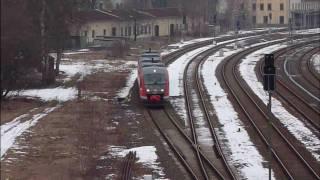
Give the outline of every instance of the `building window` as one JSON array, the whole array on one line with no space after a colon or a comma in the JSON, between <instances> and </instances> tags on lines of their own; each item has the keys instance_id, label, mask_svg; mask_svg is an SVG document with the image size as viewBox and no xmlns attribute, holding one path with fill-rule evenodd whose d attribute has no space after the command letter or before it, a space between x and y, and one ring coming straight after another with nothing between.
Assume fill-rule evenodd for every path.
<instances>
[{"instance_id":1,"label":"building window","mask_svg":"<svg viewBox=\"0 0 320 180\"><path fill-rule=\"evenodd\" d=\"M264 9L264 4L262 2L260 5L260 10L263 11Z\"/></svg>"},{"instance_id":2,"label":"building window","mask_svg":"<svg viewBox=\"0 0 320 180\"><path fill-rule=\"evenodd\" d=\"M244 3L241 3L240 5L240 9L243 10L244 10Z\"/></svg>"},{"instance_id":3,"label":"building window","mask_svg":"<svg viewBox=\"0 0 320 180\"><path fill-rule=\"evenodd\" d=\"M270 3L268 3L268 10L271 11L272 9L272 4Z\"/></svg>"},{"instance_id":4,"label":"building window","mask_svg":"<svg viewBox=\"0 0 320 180\"><path fill-rule=\"evenodd\" d=\"M84 36L87 37L88 35L88 31L84 31Z\"/></svg>"},{"instance_id":5,"label":"building window","mask_svg":"<svg viewBox=\"0 0 320 180\"><path fill-rule=\"evenodd\" d=\"M148 28L148 34L151 34L151 25L149 23Z\"/></svg>"},{"instance_id":6,"label":"building window","mask_svg":"<svg viewBox=\"0 0 320 180\"><path fill-rule=\"evenodd\" d=\"M272 13L269 13L269 19L271 23L272 17Z\"/></svg>"},{"instance_id":7,"label":"building window","mask_svg":"<svg viewBox=\"0 0 320 180\"><path fill-rule=\"evenodd\" d=\"M96 37L95 36L95 30L92 30L92 38Z\"/></svg>"},{"instance_id":8,"label":"building window","mask_svg":"<svg viewBox=\"0 0 320 180\"><path fill-rule=\"evenodd\" d=\"M256 24L256 16L252 16L252 24Z\"/></svg>"},{"instance_id":9,"label":"building window","mask_svg":"<svg viewBox=\"0 0 320 180\"><path fill-rule=\"evenodd\" d=\"M268 24L268 16L264 16L263 18L263 22L264 24Z\"/></svg>"},{"instance_id":10,"label":"building window","mask_svg":"<svg viewBox=\"0 0 320 180\"><path fill-rule=\"evenodd\" d=\"M112 36L116 36L116 28L114 27L112 27Z\"/></svg>"},{"instance_id":11,"label":"building window","mask_svg":"<svg viewBox=\"0 0 320 180\"><path fill-rule=\"evenodd\" d=\"M137 24L134 31L134 34L139 35L139 26Z\"/></svg>"},{"instance_id":12,"label":"building window","mask_svg":"<svg viewBox=\"0 0 320 180\"><path fill-rule=\"evenodd\" d=\"M131 26L129 26L128 29L128 36L131 36Z\"/></svg>"},{"instance_id":13,"label":"building window","mask_svg":"<svg viewBox=\"0 0 320 180\"><path fill-rule=\"evenodd\" d=\"M280 24L284 24L284 16L280 16L279 18L279 22Z\"/></svg>"},{"instance_id":14,"label":"building window","mask_svg":"<svg viewBox=\"0 0 320 180\"><path fill-rule=\"evenodd\" d=\"M140 34L144 34L144 26L141 26L140 29Z\"/></svg>"},{"instance_id":15,"label":"building window","mask_svg":"<svg viewBox=\"0 0 320 180\"><path fill-rule=\"evenodd\" d=\"M128 29L129 28L125 27L125 36L128 36Z\"/></svg>"},{"instance_id":16,"label":"building window","mask_svg":"<svg viewBox=\"0 0 320 180\"><path fill-rule=\"evenodd\" d=\"M256 3L253 3L252 6L252 10L255 11L256 11Z\"/></svg>"},{"instance_id":17,"label":"building window","mask_svg":"<svg viewBox=\"0 0 320 180\"><path fill-rule=\"evenodd\" d=\"M145 34L149 33L148 32L148 29L146 28L148 28L146 24L144 27Z\"/></svg>"},{"instance_id":18,"label":"building window","mask_svg":"<svg viewBox=\"0 0 320 180\"><path fill-rule=\"evenodd\" d=\"M122 26L120 32L121 30L121 36L123 36L123 28Z\"/></svg>"},{"instance_id":19,"label":"building window","mask_svg":"<svg viewBox=\"0 0 320 180\"><path fill-rule=\"evenodd\" d=\"M103 35L106 36L106 29L103 30Z\"/></svg>"},{"instance_id":20,"label":"building window","mask_svg":"<svg viewBox=\"0 0 320 180\"><path fill-rule=\"evenodd\" d=\"M282 3L280 3L280 11L283 11L284 9L284 4Z\"/></svg>"}]
</instances>

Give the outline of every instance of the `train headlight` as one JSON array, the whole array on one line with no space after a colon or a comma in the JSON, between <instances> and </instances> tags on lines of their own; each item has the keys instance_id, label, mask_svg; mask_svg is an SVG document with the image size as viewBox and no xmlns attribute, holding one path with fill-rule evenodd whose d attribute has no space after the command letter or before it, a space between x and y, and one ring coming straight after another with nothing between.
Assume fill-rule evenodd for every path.
<instances>
[{"instance_id":1,"label":"train headlight","mask_svg":"<svg viewBox=\"0 0 320 180\"><path fill-rule=\"evenodd\" d=\"M150 89L146 89L147 92L150 92Z\"/></svg>"},{"instance_id":2,"label":"train headlight","mask_svg":"<svg viewBox=\"0 0 320 180\"><path fill-rule=\"evenodd\" d=\"M164 92L164 89L161 89L161 92Z\"/></svg>"}]
</instances>

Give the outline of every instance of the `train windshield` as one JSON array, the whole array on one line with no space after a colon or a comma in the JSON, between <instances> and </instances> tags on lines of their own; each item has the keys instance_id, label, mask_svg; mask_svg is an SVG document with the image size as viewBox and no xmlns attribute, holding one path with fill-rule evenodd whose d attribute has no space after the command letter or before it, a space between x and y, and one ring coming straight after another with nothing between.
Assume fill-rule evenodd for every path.
<instances>
[{"instance_id":1,"label":"train windshield","mask_svg":"<svg viewBox=\"0 0 320 180\"><path fill-rule=\"evenodd\" d=\"M163 74L153 73L151 74L145 74L144 81L145 81L145 85L161 85L165 84L165 76Z\"/></svg>"}]
</instances>

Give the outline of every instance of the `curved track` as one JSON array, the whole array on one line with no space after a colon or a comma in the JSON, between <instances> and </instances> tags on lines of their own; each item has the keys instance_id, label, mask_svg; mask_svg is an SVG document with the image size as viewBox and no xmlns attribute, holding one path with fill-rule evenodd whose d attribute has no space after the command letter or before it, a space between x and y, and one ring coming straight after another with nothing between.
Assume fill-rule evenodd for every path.
<instances>
[{"instance_id":1,"label":"curved track","mask_svg":"<svg viewBox=\"0 0 320 180\"><path fill-rule=\"evenodd\" d=\"M184 88L185 100L187 108L188 118L190 122L190 127L193 140L196 143L201 147L202 145L198 143L197 130L195 120L196 122L196 116L199 116L199 114L195 115L193 111L192 111L194 103L192 99L193 91L197 92L197 98L199 98L201 102L201 111L204 112L205 116L206 123L210 131L213 143L213 148L211 150L206 150L207 154L209 151L211 155L215 153L214 161L220 168L225 177L227 177L230 179L237 179L236 176L229 165L224 154L221 149L220 143L218 139L212 123L212 119L210 117L208 109L204 101L202 91L200 84L200 80L198 72L199 67L200 63L206 59L210 55L217 50L222 47L220 46L213 48L208 50L200 54L188 63L185 69L184 74ZM209 149L204 147L200 149Z\"/></svg>"},{"instance_id":2,"label":"curved track","mask_svg":"<svg viewBox=\"0 0 320 180\"><path fill-rule=\"evenodd\" d=\"M190 175L191 179L208 179L213 173L216 178L221 179L236 179L226 161L221 150L218 139L215 135L214 129L212 125L208 125L211 127L211 133L214 138L215 146L217 154L222 157L221 164L224 164L224 170L222 170L220 166L218 168L207 156L202 150L197 142L196 138L196 132L193 132L193 138L191 139L188 134L185 133L185 129L182 129L178 122L177 118L174 118L174 114L168 112L169 107L167 106L165 110L159 109L149 109L145 111L145 116L152 120L158 129L162 136L166 141L173 151L177 156L182 164ZM210 43L210 41L204 43L200 43L195 46L191 46L184 49L178 51L165 57L165 62L169 63L184 53L191 50ZM201 100L202 106L206 115L207 122L210 122L210 116L206 109L206 106L201 94L204 89L200 90L201 83L197 82L198 89L197 92ZM273 149L273 154L286 174L289 179L294 177L288 169L286 168L287 164L285 165L280 159ZM260 137L265 140L262 130L258 130ZM303 170L296 171L298 174L305 171L305 167L301 166ZM293 169L296 169L300 164L299 162L298 165L290 165L297 167ZM290 150L284 150L285 155ZM195 79L199 79L196 74L195 72ZM263 116L263 111L259 116ZM199 64L197 64L197 69L199 68ZM248 112L247 114L248 118L250 116ZM259 126L255 125L256 129ZM291 161L295 163L295 160Z\"/></svg>"},{"instance_id":3,"label":"curved track","mask_svg":"<svg viewBox=\"0 0 320 180\"><path fill-rule=\"evenodd\" d=\"M312 41L309 42L300 44L287 48L285 48L275 52L275 61L278 67L281 67L279 73L281 74L280 78L277 78L277 82L276 95L277 95L284 101L294 109L294 113L299 113L301 117L305 120L309 122L314 129L320 129L320 114L319 107L315 107L313 103L309 101L311 100L307 101L305 97L304 99L305 94L301 94L297 88L291 86L293 85L290 81L283 78L284 77L286 77L285 71L282 65L280 65L284 63L284 58L287 53L298 48L300 48L310 43L311 45ZM261 60L260 63L259 70L260 80L262 79L263 70L263 64ZM303 54L303 55L308 54L308 52Z\"/></svg>"},{"instance_id":4,"label":"curved track","mask_svg":"<svg viewBox=\"0 0 320 180\"><path fill-rule=\"evenodd\" d=\"M308 83L310 88L310 91L313 91L312 89L316 89L314 91L316 91L318 96L320 95L319 93L320 91L320 76L317 76L314 71L314 69L310 61L313 55L320 53L320 48L318 44L317 44L313 46L309 51L305 52L300 61L299 69L303 77Z\"/></svg>"},{"instance_id":5,"label":"curved track","mask_svg":"<svg viewBox=\"0 0 320 180\"><path fill-rule=\"evenodd\" d=\"M222 63L222 67L220 72L223 78L223 83L227 85L228 90L232 96L246 116L246 121L248 121L254 126L257 133L262 138L265 143L266 147L268 147L268 143L267 138L269 134L271 134L273 147L272 153L273 157L281 166L283 170L289 179L319 179L319 165L315 162L309 159L304 159L300 152L296 149L297 145L293 145L289 139L285 136L283 132L283 128L279 128L279 123L271 123L272 129L269 128L267 110L265 106L258 105L259 99L248 92L244 82L239 75L237 71L237 67L241 59L251 53L261 48L266 47L266 45L255 47L250 49L236 54L228 58Z\"/></svg>"}]
</instances>

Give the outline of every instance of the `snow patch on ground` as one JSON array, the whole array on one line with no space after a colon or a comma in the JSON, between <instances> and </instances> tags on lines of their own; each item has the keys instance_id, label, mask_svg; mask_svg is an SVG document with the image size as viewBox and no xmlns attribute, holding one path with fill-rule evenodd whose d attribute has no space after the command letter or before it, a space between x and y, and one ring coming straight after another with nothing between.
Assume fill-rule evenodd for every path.
<instances>
[{"instance_id":1,"label":"snow patch on ground","mask_svg":"<svg viewBox=\"0 0 320 180\"><path fill-rule=\"evenodd\" d=\"M76 98L77 94L77 89L73 87L69 88L57 87L58 88L39 89L35 89L23 90L15 92L10 93L10 96L23 96L27 97L38 98L43 101L56 101L63 102L71 100Z\"/></svg>"},{"instance_id":2,"label":"snow patch on ground","mask_svg":"<svg viewBox=\"0 0 320 180\"><path fill-rule=\"evenodd\" d=\"M86 53L90 51L89 49L82 49L75 51L70 51L62 53L65 55L70 55L77 54Z\"/></svg>"},{"instance_id":3,"label":"snow patch on ground","mask_svg":"<svg viewBox=\"0 0 320 180\"><path fill-rule=\"evenodd\" d=\"M213 137L211 136L210 127L207 122L204 118L205 115L204 114L201 110L199 106L200 102L196 93L194 89L192 91L193 110L192 112L194 116L196 119L195 124L197 135L199 142L200 143L210 147L213 147Z\"/></svg>"},{"instance_id":4,"label":"snow patch on ground","mask_svg":"<svg viewBox=\"0 0 320 180\"><path fill-rule=\"evenodd\" d=\"M319 73L320 73L320 54L316 54L314 55L313 55L311 59L311 63L314 67L315 70Z\"/></svg>"},{"instance_id":5,"label":"snow patch on ground","mask_svg":"<svg viewBox=\"0 0 320 180\"><path fill-rule=\"evenodd\" d=\"M181 56L168 66L168 70L170 81L170 88L169 86L170 93L169 91L170 96L183 96L183 76L184 70L189 61L202 52L211 48L215 46L213 45L209 45L207 46L190 51Z\"/></svg>"},{"instance_id":6,"label":"snow patch on ground","mask_svg":"<svg viewBox=\"0 0 320 180\"><path fill-rule=\"evenodd\" d=\"M137 61L105 60L93 60L89 62L69 62L71 61L64 62L63 60L60 66L60 71L64 72L65 77L61 80L64 82L71 80L75 75L81 75L77 81L82 81L85 76L95 73L100 72L128 72L128 70L135 72ZM8 96L24 96L34 98L38 98L43 101L51 101L55 100L61 102L63 102L75 99L77 96L78 90L74 87L67 88L63 87L54 87L56 88L36 89L30 89L26 90L14 91L10 92ZM120 95L125 95L129 91L133 84L136 74L133 73L128 80L127 84L127 88L122 91Z\"/></svg>"},{"instance_id":7,"label":"snow patch on ground","mask_svg":"<svg viewBox=\"0 0 320 180\"><path fill-rule=\"evenodd\" d=\"M320 141L314 133L308 128L296 117L287 111L282 104L278 99L272 98L272 112L276 117L290 132L294 137L305 145L305 146L319 162L320 160L320 151L319 153L320 145ZM257 63L263 57L265 53L270 53L279 49L286 47L285 45L281 45L277 44L277 45L270 46L259 50L249 55L243 59L240 65L240 72L242 76L246 82L260 99L267 105L268 101L268 96L264 90L261 82L259 82L254 70Z\"/></svg>"},{"instance_id":8,"label":"snow patch on ground","mask_svg":"<svg viewBox=\"0 0 320 180\"><path fill-rule=\"evenodd\" d=\"M130 91L132 88L137 77L137 64L135 61L135 68L132 68L130 73L128 77L127 76L126 86L119 90L119 93L118 91L117 96L121 98L125 98L129 95ZM129 63L131 63L130 61Z\"/></svg>"},{"instance_id":9,"label":"snow patch on ground","mask_svg":"<svg viewBox=\"0 0 320 180\"><path fill-rule=\"evenodd\" d=\"M320 33L320 28L313 28L315 29L311 29L297 30L293 30L292 33L295 34L315 34ZM288 31L284 31L286 32L281 32L278 34L287 34L291 33Z\"/></svg>"},{"instance_id":10,"label":"snow patch on ground","mask_svg":"<svg viewBox=\"0 0 320 180\"><path fill-rule=\"evenodd\" d=\"M161 163L157 162L158 157L156 153L156 148L153 146L145 146L137 147L129 149L125 149L124 147L118 146L111 146L109 149L109 151L111 156L120 157L124 157L131 151L135 151L136 153L136 157L138 158L137 163L141 163L144 167L154 169L154 173L155 171L160 177L164 177L165 175L161 166L160 168L160 164Z\"/></svg>"},{"instance_id":11,"label":"snow patch on ground","mask_svg":"<svg viewBox=\"0 0 320 180\"><path fill-rule=\"evenodd\" d=\"M35 125L38 121L46 116L51 112L60 107L59 105L55 107L46 108L43 112L34 115L30 118L32 119L24 120L31 115L25 114L18 117L11 121L0 126L1 132L1 160L2 160L8 149L14 145L17 137L21 135L30 128Z\"/></svg>"},{"instance_id":12,"label":"snow patch on ground","mask_svg":"<svg viewBox=\"0 0 320 180\"><path fill-rule=\"evenodd\" d=\"M230 31L225 34L221 35L220 35L214 38L212 37L204 38L200 38L194 39L187 41L180 41L180 42L168 45L167 48L162 50L161 55L162 56L164 56L176 51L188 45L205 41L217 39L230 36L235 35L235 33L234 31ZM266 31L269 30L266 28L256 28L258 29L248 30L241 30L240 29L239 34L247 34ZM270 28L271 30L275 30L282 29L284 28Z\"/></svg>"},{"instance_id":13,"label":"snow patch on ground","mask_svg":"<svg viewBox=\"0 0 320 180\"><path fill-rule=\"evenodd\" d=\"M241 49L231 51L233 50L224 49L224 56L220 58L219 53L215 53L214 55L209 57L207 61L201 66L201 74L204 81L205 88L206 88L210 97L211 103L214 108L220 124L222 124L221 129L222 132L220 132L226 141L226 145L230 148L231 154L230 153L231 162L236 168L242 174L244 179L268 179L268 169L263 166L264 160L251 141L249 136L232 104L229 100L225 92L214 74L219 64L224 58L233 54L237 52L241 51ZM274 179L273 171L272 173L272 178Z\"/></svg>"},{"instance_id":14,"label":"snow patch on ground","mask_svg":"<svg viewBox=\"0 0 320 180\"><path fill-rule=\"evenodd\" d=\"M181 56L169 65L167 69L168 69L169 77L170 81L169 88L170 102L177 112L177 113L184 121L186 125L188 124L187 120L186 109L184 100L183 95L184 97L183 90L183 76L184 70L189 61L190 61L195 57L201 53L209 49L214 47L215 45L208 45L203 47L202 47L189 52ZM231 40L225 41L217 43L217 45L223 44L227 44L233 41L236 41L233 39ZM250 36L252 37L247 37L237 39L239 40L239 41L251 38L257 36Z\"/></svg>"},{"instance_id":15,"label":"snow patch on ground","mask_svg":"<svg viewBox=\"0 0 320 180\"><path fill-rule=\"evenodd\" d=\"M183 76L184 70L189 61L202 52L213 47L215 45L207 45L209 46L202 47L184 54L175 61L169 65L168 70L170 82L169 87L170 102L175 109L178 113L177 113L184 121L186 126L187 125L188 125L184 98L183 87Z\"/></svg>"}]
</instances>

